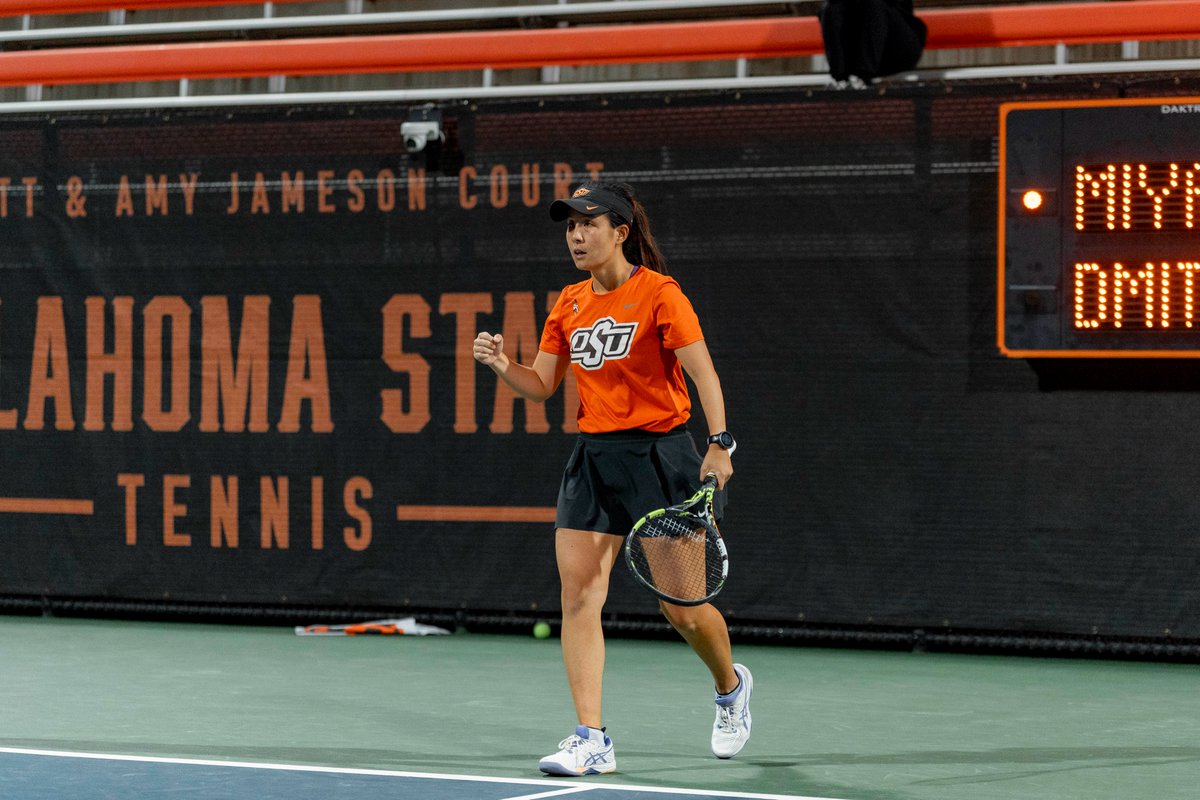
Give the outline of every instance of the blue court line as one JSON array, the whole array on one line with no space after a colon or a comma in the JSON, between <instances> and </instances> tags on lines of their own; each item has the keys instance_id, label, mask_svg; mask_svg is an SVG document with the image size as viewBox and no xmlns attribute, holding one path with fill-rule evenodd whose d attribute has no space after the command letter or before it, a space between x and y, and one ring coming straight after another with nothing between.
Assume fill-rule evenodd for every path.
<instances>
[{"instance_id":1,"label":"blue court line","mask_svg":"<svg viewBox=\"0 0 1200 800\"><path fill-rule=\"evenodd\" d=\"M532 800L559 797L592 800L664 800L664 795L679 800L704 800L714 798L743 798L747 800L834 800L788 795L609 785L545 779L515 779L431 773L84 753L0 747L0 798L11 800Z\"/></svg>"}]
</instances>

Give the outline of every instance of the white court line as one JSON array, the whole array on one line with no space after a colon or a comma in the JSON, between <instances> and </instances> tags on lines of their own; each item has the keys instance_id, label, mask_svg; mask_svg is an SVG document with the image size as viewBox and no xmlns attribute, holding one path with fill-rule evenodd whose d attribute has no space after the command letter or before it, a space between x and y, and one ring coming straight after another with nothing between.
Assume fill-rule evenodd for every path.
<instances>
[{"instance_id":1,"label":"white court line","mask_svg":"<svg viewBox=\"0 0 1200 800\"><path fill-rule=\"evenodd\" d=\"M589 791L601 787L595 786L586 787L572 786L571 787L555 791L551 791L534 794L523 795L516 797L504 798L501 800L538 800L542 798L552 797Z\"/></svg>"},{"instance_id":2,"label":"white court line","mask_svg":"<svg viewBox=\"0 0 1200 800\"><path fill-rule=\"evenodd\" d=\"M543 797L571 792L596 790L655 793L659 794L738 798L749 800L839 800L835 798L694 789L589 783L574 783L558 780L511 778L357 768L349 768L232 761L107 754L4 747L0 747L0 753L23 755L129 762L239 768L314 773L412 778L435 780L464 781L555 787L564 791L541 793L524 797Z\"/></svg>"}]
</instances>

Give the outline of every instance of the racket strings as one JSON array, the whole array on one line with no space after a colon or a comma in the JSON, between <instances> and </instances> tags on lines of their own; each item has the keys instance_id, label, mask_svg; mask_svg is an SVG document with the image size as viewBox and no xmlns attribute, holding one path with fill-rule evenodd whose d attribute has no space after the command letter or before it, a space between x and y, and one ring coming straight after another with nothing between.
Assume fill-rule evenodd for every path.
<instances>
[{"instance_id":1,"label":"racket strings","mask_svg":"<svg viewBox=\"0 0 1200 800\"><path fill-rule=\"evenodd\" d=\"M630 562L640 576L663 594L682 602L700 601L713 595L723 582L725 574L725 559L716 535L697 516L665 514L648 521L633 535L629 551Z\"/></svg>"},{"instance_id":2,"label":"racket strings","mask_svg":"<svg viewBox=\"0 0 1200 800\"><path fill-rule=\"evenodd\" d=\"M684 518L671 515L665 515L652 521L648 525L649 530L643 534L647 537L685 537L693 540L707 535L705 527L695 522L690 522Z\"/></svg>"}]
</instances>

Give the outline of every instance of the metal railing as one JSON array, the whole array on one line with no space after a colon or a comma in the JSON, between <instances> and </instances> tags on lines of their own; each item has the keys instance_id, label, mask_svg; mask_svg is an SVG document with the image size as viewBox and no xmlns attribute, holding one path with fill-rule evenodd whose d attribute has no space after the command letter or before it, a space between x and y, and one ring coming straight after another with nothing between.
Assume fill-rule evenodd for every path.
<instances>
[{"instance_id":1,"label":"metal railing","mask_svg":"<svg viewBox=\"0 0 1200 800\"><path fill-rule=\"evenodd\" d=\"M763 0L614 0L593 2L388 12L367 12L274 16L268 6L260 16L172 22L106 24L0 31L0 46L6 50L96 43L121 44L167 40L262 39L301 35L343 36L370 33L412 33L453 30L509 28L524 29L587 24L731 17L776 16L797 13L802 6L811 5L810 13L814 13L818 3L793 3Z\"/></svg>"}]
</instances>

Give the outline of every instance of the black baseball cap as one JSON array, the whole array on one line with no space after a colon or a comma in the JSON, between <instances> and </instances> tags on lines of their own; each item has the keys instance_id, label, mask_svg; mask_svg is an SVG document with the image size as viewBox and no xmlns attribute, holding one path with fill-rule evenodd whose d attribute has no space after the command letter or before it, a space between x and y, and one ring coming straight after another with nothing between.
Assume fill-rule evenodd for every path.
<instances>
[{"instance_id":1,"label":"black baseball cap","mask_svg":"<svg viewBox=\"0 0 1200 800\"><path fill-rule=\"evenodd\" d=\"M558 199L551 204L549 210L551 219L555 221L564 221L572 210L593 216L610 212L614 212L629 224L633 222L633 212L631 204L620 195L614 192L593 184L586 184L576 189L570 199Z\"/></svg>"}]
</instances>

